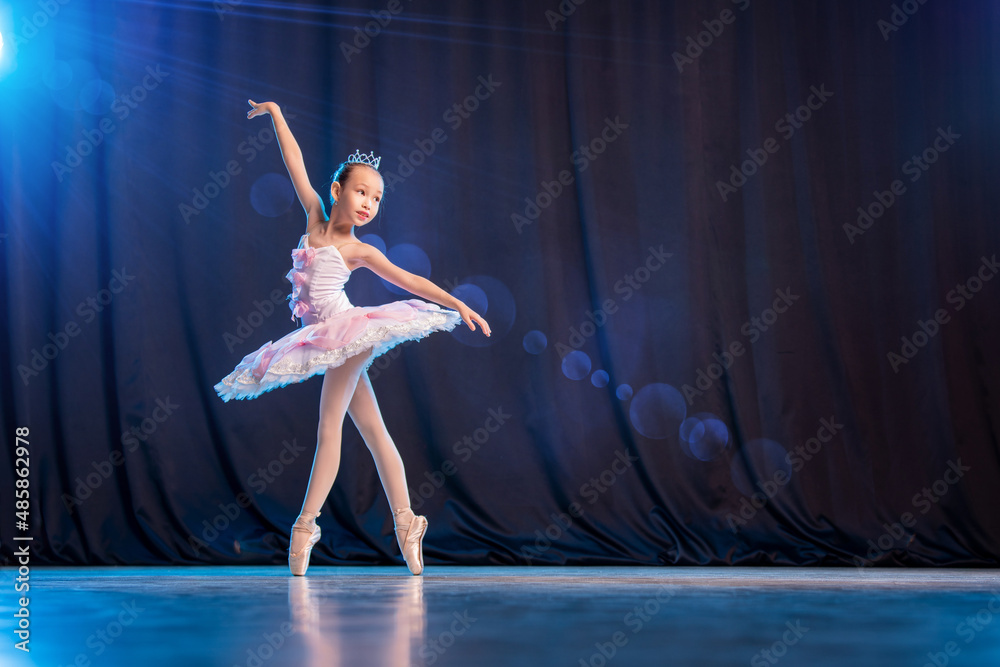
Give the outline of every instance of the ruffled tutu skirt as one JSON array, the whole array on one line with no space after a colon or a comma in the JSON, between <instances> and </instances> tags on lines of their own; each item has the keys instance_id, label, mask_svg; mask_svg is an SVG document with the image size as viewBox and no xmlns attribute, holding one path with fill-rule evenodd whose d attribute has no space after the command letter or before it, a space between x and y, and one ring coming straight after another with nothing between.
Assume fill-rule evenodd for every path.
<instances>
[{"instance_id":1,"label":"ruffled tutu skirt","mask_svg":"<svg viewBox=\"0 0 1000 667\"><path fill-rule=\"evenodd\" d=\"M244 357L234 370L213 388L224 401L235 399L251 399L276 388L299 382L343 364L349 357L374 351L363 369L368 369L374 359L401 343L422 338L436 331L452 331L462 320L458 313L418 299L410 299L372 307L352 307L325 320L304 326Z\"/></svg>"}]
</instances>

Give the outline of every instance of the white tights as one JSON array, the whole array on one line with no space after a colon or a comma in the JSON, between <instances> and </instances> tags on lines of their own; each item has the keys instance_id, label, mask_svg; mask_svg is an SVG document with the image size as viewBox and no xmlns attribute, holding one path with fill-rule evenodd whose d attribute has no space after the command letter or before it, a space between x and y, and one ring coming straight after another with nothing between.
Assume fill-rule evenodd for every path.
<instances>
[{"instance_id":1,"label":"white tights","mask_svg":"<svg viewBox=\"0 0 1000 667\"><path fill-rule=\"evenodd\" d=\"M373 457L392 511L411 507L403 462L386 428L368 374L361 370L367 357L363 355L355 355L340 366L326 371L321 392L317 447L307 489L300 516L300 522L311 526L330 491L339 470L344 416L349 414ZM292 531L292 550L296 551L307 543L310 534L300 531ZM407 511L402 516L412 516Z\"/></svg>"}]
</instances>

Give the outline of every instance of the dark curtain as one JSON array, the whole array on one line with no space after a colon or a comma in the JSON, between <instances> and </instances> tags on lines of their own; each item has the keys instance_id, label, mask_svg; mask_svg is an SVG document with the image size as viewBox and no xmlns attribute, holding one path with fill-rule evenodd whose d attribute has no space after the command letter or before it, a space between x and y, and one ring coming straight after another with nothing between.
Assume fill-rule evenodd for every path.
<instances>
[{"instance_id":1,"label":"dark curtain","mask_svg":"<svg viewBox=\"0 0 1000 667\"><path fill-rule=\"evenodd\" d=\"M461 329L397 347L370 369L383 416L405 462L414 509L428 517L427 563L562 564L996 565L1000 546L999 490L1000 236L994 192L1000 12L992 1L812 2L753 0L694 2L379 2L365 3L176 2L18 2L1 18L2 244L2 415L5 464L0 472L3 563L13 563L14 535L33 535L34 564L282 563L315 452L320 377L247 401L222 402L211 388L248 353L294 329L286 301L291 252L305 228L267 118L246 119L247 99L277 101L301 145L314 187L326 193L333 167L357 149L379 155L387 192L381 214L358 235L480 310L494 329L490 340ZM313 564L400 563L387 502L365 443L347 419L339 475L320 518L324 533ZM408 298L362 269L350 281L347 294L357 306ZM25 463L30 470L27 527L17 525L15 483Z\"/></svg>"}]
</instances>

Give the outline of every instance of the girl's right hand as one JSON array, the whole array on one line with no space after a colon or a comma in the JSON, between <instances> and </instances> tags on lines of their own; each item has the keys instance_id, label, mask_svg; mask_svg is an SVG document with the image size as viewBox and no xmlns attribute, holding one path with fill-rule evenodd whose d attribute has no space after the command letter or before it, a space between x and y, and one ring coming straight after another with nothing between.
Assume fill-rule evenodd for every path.
<instances>
[{"instance_id":1,"label":"girl's right hand","mask_svg":"<svg viewBox=\"0 0 1000 667\"><path fill-rule=\"evenodd\" d=\"M277 110L278 108L276 103L272 102L266 102L258 104L252 100L248 100L248 103L253 107L247 114L248 119L261 115L267 114L271 114L273 110Z\"/></svg>"}]
</instances>

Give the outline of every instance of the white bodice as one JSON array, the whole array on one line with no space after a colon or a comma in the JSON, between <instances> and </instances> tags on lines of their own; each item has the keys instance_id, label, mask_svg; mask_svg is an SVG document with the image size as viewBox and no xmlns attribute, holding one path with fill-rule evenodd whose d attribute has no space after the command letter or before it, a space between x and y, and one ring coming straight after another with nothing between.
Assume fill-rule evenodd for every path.
<instances>
[{"instance_id":1,"label":"white bodice","mask_svg":"<svg viewBox=\"0 0 1000 667\"><path fill-rule=\"evenodd\" d=\"M320 322L353 307L344 290L351 273L340 251L333 245L316 248L309 247L308 234L303 236L298 249L293 252L293 268L286 277L293 283L292 303L293 313L298 307L303 326Z\"/></svg>"}]
</instances>

